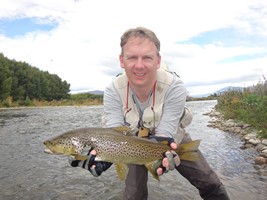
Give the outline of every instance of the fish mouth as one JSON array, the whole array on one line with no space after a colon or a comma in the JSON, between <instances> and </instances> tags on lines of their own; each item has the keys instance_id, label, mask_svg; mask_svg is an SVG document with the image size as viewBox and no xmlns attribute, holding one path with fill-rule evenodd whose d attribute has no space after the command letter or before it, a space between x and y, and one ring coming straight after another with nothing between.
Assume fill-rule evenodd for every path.
<instances>
[{"instance_id":1,"label":"fish mouth","mask_svg":"<svg viewBox=\"0 0 267 200\"><path fill-rule=\"evenodd\" d=\"M55 154L49 149L44 149L44 153L51 154Z\"/></svg>"}]
</instances>

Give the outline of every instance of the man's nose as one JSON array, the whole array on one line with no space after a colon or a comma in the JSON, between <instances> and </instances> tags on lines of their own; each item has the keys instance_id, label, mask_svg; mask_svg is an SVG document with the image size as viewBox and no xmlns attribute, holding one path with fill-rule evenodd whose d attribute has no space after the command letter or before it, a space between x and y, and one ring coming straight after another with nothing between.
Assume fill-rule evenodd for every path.
<instances>
[{"instance_id":1,"label":"man's nose","mask_svg":"<svg viewBox=\"0 0 267 200\"><path fill-rule=\"evenodd\" d=\"M144 68L145 64L144 66L144 62L142 58L138 58L135 65L136 68Z\"/></svg>"}]
</instances>

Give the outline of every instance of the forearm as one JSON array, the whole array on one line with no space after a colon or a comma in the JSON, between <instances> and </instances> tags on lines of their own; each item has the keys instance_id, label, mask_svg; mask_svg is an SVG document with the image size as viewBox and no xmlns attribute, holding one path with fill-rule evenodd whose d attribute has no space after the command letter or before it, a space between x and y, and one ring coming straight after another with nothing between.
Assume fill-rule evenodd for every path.
<instances>
[{"instance_id":1,"label":"forearm","mask_svg":"<svg viewBox=\"0 0 267 200\"><path fill-rule=\"evenodd\" d=\"M184 110L187 94L187 93L186 89L181 81L176 81L170 88L166 95L162 113L161 120L157 128L156 129L156 136L171 137L178 137L176 136L175 136L179 128L179 122Z\"/></svg>"}]
</instances>

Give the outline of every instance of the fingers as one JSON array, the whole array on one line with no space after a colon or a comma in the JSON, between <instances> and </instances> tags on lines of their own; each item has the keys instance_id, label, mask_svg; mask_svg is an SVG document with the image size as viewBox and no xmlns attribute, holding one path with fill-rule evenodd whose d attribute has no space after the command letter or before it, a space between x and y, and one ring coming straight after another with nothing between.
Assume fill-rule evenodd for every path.
<instances>
[{"instance_id":1,"label":"fingers","mask_svg":"<svg viewBox=\"0 0 267 200\"><path fill-rule=\"evenodd\" d=\"M96 155L96 150L92 149L94 150L91 150L90 154L92 155Z\"/></svg>"},{"instance_id":2,"label":"fingers","mask_svg":"<svg viewBox=\"0 0 267 200\"><path fill-rule=\"evenodd\" d=\"M158 175L159 176L163 175L163 173L167 173L169 170L165 167L168 166L168 159L166 158L165 157L162 161L162 163L160 167L158 168L156 172Z\"/></svg>"},{"instance_id":3,"label":"fingers","mask_svg":"<svg viewBox=\"0 0 267 200\"><path fill-rule=\"evenodd\" d=\"M69 156L68 159L69 162L72 167L77 167L77 166L81 167L90 171L90 167L91 169L92 167L93 166L95 162L95 158L97 153L94 149L90 148L88 152L88 147L85 151L84 149L81 154L84 155L85 155L89 158L83 161L84 160L76 160L74 156Z\"/></svg>"},{"instance_id":4,"label":"fingers","mask_svg":"<svg viewBox=\"0 0 267 200\"><path fill-rule=\"evenodd\" d=\"M172 150L171 151L167 151L165 154L165 158L163 158L162 162L162 166L157 169L157 171L156 171L159 176L163 174L163 173L167 173L170 169L170 171L175 169L176 166L177 168L180 164L180 159L176 152ZM178 145L176 143L172 143L172 144L176 144L176 146L172 146L175 148L176 147L177 149Z\"/></svg>"},{"instance_id":5,"label":"fingers","mask_svg":"<svg viewBox=\"0 0 267 200\"><path fill-rule=\"evenodd\" d=\"M166 160L168 161L162 164L166 164L164 165L166 166L162 165L165 167L166 167L167 170L173 170L175 167L175 163L173 157L174 155L170 152L169 151L165 153L167 159Z\"/></svg>"},{"instance_id":6,"label":"fingers","mask_svg":"<svg viewBox=\"0 0 267 200\"><path fill-rule=\"evenodd\" d=\"M68 158L69 162L72 167L76 167L78 166L87 170L94 176L97 177L101 175L103 171L106 171L112 164L112 163L97 161L95 161L96 155L97 154L96 150L93 149L88 147L84 150L83 150L81 154L87 156L87 159L85 160L75 160L75 157L73 156L69 156Z\"/></svg>"},{"instance_id":7,"label":"fingers","mask_svg":"<svg viewBox=\"0 0 267 200\"><path fill-rule=\"evenodd\" d=\"M173 170L174 168L179 166L180 164L180 159L176 152L172 150L167 152L166 153L167 162L166 166L167 164L166 168L170 170Z\"/></svg>"},{"instance_id":8,"label":"fingers","mask_svg":"<svg viewBox=\"0 0 267 200\"><path fill-rule=\"evenodd\" d=\"M72 167L77 167L80 161L79 160L75 160L75 157L73 156L69 156L68 159L68 161Z\"/></svg>"},{"instance_id":9,"label":"fingers","mask_svg":"<svg viewBox=\"0 0 267 200\"><path fill-rule=\"evenodd\" d=\"M158 168L157 171L156 171L158 176L161 176L163 173L163 169L162 168Z\"/></svg>"},{"instance_id":10,"label":"fingers","mask_svg":"<svg viewBox=\"0 0 267 200\"><path fill-rule=\"evenodd\" d=\"M178 148L178 144L176 142L172 142L170 145L170 147L174 150L176 150Z\"/></svg>"},{"instance_id":11,"label":"fingers","mask_svg":"<svg viewBox=\"0 0 267 200\"><path fill-rule=\"evenodd\" d=\"M98 177L100 174L101 176L102 170L100 173L95 169L99 169L95 167L97 166L93 165L92 164L91 168L88 169L91 173L93 176Z\"/></svg>"},{"instance_id":12,"label":"fingers","mask_svg":"<svg viewBox=\"0 0 267 200\"><path fill-rule=\"evenodd\" d=\"M180 161L181 163L179 156L175 153L177 152L171 151L173 155L173 160L176 168L177 167L180 165Z\"/></svg>"}]
</instances>

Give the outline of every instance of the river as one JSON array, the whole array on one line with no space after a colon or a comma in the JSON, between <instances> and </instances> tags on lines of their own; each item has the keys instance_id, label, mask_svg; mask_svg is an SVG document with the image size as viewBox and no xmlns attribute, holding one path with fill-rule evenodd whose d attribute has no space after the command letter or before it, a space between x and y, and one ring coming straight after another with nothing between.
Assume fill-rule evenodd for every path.
<instances>
[{"instance_id":1,"label":"river","mask_svg":"<svg viewBox=\"0 0 267 200\"><path fill-rule=\"evenodd\" d=\"M96 199L114 200L121 199L124 183L118 179L113 166L107 171L97 178L93 177L86 170L70 167L67 157L61 156L48 155L43 152L44 148L42 142L46 139L59 134L65 131L82 127L100 127L101 113L104 107L100 106L92 106L88 107L54 107L38 108L4 109L0 109L0 199L6 200L23 199L53 200ZM193 122L187 129L193 139L202 139L200 148L210 164L222 180L231 199L254 200L267 200L267 177L259 174L257 170L253 168L253 160L256 154L255 150L240 150L241 143L240 139L231 134L223 132L219 130L208 127L209 116L203 115L208 112L216 105L216 101L199 101L186 103L193 110L194 117ZM200 199L198 192L193 186L176 171L171 171L160 178L160 182L156 181L150 174L148 183L149 191L149 200L172 200L176 199L185 200L196 200Z\"/></svg>"}]
</instances>

